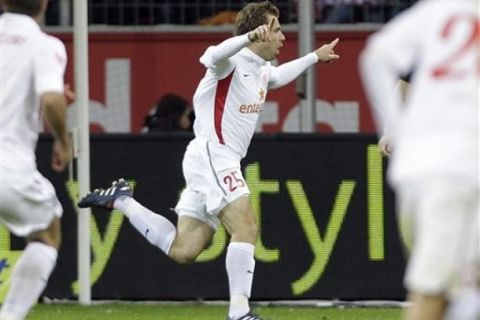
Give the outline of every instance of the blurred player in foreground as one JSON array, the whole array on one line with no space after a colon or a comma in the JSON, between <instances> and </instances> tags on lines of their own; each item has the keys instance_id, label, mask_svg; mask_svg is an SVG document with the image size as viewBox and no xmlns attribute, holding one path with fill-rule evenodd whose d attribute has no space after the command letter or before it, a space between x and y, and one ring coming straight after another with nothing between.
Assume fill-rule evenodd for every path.
<instances>
[{"instance_id":1,"label":"blurred player in foreground","mask_svg":"<svg viewBox=\"0 0 480 320\"><path fill-rule=\"evenodd\" d=\"M0 105L0 220L15 235L27 238L27 246L15 266L10 281L10 289L1 308L0 320L23 320L45 287L48 279L56 264L57 254L61 239L60 230L60 218L63 211L51 183L38 172L36 165L35 150L43 115L55 135L52 157L52 168L59 172L64 170L71 158L70 140L66 126L66 114L67 102L65 94L73 99L73 93L68 88L64 91L64 73L67 59L64 45L57 39L49 36L41 31L37 22L46 10L48 0L2 0L6 12L0 18L0 82L1 86Z\"/></svg>"},{"instance_id":2,"label":"blurred player in foreground","mask_svg":"<svg viewBox=\"0 0 480 320\"><path fill-rule=\"evenodd\" d=\"M154 245L158 247L177 263L192 263L208 245L221 222L232 237L225 257L230 290L230 305L228 319L254 320L259 318L251 313L249 303L255 263L254 258L254 247L257 236L257 225L248 196L250 192L242 175L240 161L245 156L253 134L258 117L263 108L268 90L278 88L289 83L317 61L329 62L339 58L334 52L337 39L302 57L276 67L269 62L277 56L285 39L278 20L279 12L269 1L257 3L250 3L240 11L236 22L234 36L215 46L209 47L199 60L207 69L204 77L200 82L194 96L194 109L197 116L194 125L195 139L188 145L183 162L183 170L186 181L186 187L175 209L179 216L177 227L163 217L152 212L133 199L131 189L125 181L115 182L110 189L93 191L80 201L79 206L96 206L113 207L120 210L128 217L131 224Z\"/></svg>"},{"instance_id":3,"label":"blurred player in foreground","mask_svg":"<svg viewBox=\"0 0 480 320\"><path fill-rule=\"evenodd\" d=\"M389 180L397 191L401 232L411 252L405 277L405 283L412 306L406 310L405 320L477 320L480 301L479 290L479 200L480 196L479 181L480 52L479 0L422 0L388 24L370 39L361 57L361 67L365 85L376 114L378 129L387 125L393 149L389 171ZM391 94L399 76L414 71L405 106L401 107L400 96Z\"/></svg>"}]
</instances>

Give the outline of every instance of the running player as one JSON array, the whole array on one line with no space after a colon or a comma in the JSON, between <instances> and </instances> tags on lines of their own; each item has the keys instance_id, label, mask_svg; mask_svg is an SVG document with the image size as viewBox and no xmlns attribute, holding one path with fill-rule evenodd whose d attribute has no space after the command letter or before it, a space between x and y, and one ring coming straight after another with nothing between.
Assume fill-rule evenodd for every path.
<instances>
[{"instance_id":1,"label":"running player","mask_svg":"<svg viewBox=\"0 0 480 320\"><path fill-rule=\"evenodd\" d=\"M58 249L60 245L60 220L62 209L51 183L39 173L36 166L35 149L42 118L40 112L50 125L55 137L52 158L52 168L57 171L63 171L71 158L70 142L66 126L66 113L67 103L64 93L64 73L67 59L64 45L57 39L47 35L41 31L37 22L42 16L47 6L48 0L2 0L7 12L0 16L0 152L0 222L16 235L27 238L27 245L15 266L10 281L10 288L0 311L0 320L23 320L45 287L48 279L56 264ZM68 89L65 94L73 95Z\"/></svg>"},{"instance_id":2,"label":"running player","mask_svg":"<svg viewBox=\"0 0 480 320\"><path fill-rule=\"evenodd\" d=\"M269 62L277 56L285 38L280 26L278 9L268 1L247 4L239 13L236 22L234 36L215 46L209 47L199 60L206 68L205 76L199 83L193 100L196 117L194 125L195 139L190 142L184 155L183 168L186 186L175 209L179 217L176 227L165 218L152 212L133 199L131 189L124 180L116 182L107 190L98 190L88 194L80 201L79 206L96 206L113 207L120 210L128 217L131 224L154 245L159 247L171 258L179 263L192 263L209 244L216 229L221 222L232 237L227 251L226 263L230 292L229 320L254 320L260 318L250 312L249 301L255 264L254 257L254 247L257 235L257 226L249 199L249 190L242 175L240 161L246 154L269 89L274 89L288 84L309 67L319 61L328 62L340 58L334 52L337 39L302 57L276 67Z\"/></svg>"},{"instance_id":3,"label":"running player","mask_svg":"<svg viewBox=\"0 0 480 320\"><path fill-rule=\"evenodd\" d=\"M464 320L477 319L480 304L479 281L480 250L479 245L479 150L480 140L479 131L480 35L479 0L422 0L389 23L369 40L361 59L362 72L366 88L376 115L379 129L387 125L393 149L389 171L389 179L397 192L402 236L411 250L405 277L405 283L412 306L406 310L405 320ZM401 107L400 97L391 94L399 76L413 71L405 107Z\"/></svg>"}]
</instances>

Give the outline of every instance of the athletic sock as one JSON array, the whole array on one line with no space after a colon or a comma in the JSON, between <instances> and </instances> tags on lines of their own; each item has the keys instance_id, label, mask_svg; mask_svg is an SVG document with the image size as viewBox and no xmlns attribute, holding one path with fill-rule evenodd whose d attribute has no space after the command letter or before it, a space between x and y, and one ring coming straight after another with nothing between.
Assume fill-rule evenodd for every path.
<instances>
[{"instance_id":1,"label":"athletic sock","mask_svg":"<svg viewBox=\"0 0 480 320\"><path fill-rule=\"evenodd\" d=\"M10 288L2 306L0 313L0 319L24 319L45 288L50 275L56 265L57 253L57 249L39 242L31 242L26 247L22 255L14 268L11 278Z\"/></svg>"},{"instance_id":2,"label":"athletic sock","mask_svg":"<svg viewBox=\"0 0 480 320\"><path fill-rule=\"evenodd\" d=\"M480 315L480 290L473 286L461 288L460 290L454 297L450 302L444 320L473 320L477 319Z\"/></svg>"},{"instance_id":3,"label":"athletic sock","mask_svg":"<svg viewBox=\"0 0 480 320\"><path fill-rule=\"evenodd\" d=\"M141 234L153 245L159 248L168 255L172 244L176 235L176 227L166 218L151 211L143 206L134 199L130 197L120 197L114 201L114 208L120 210L126 216L137 231Z\"/></svg>"},{"instance_id":4,"label":"athletic sock","mask_svg":"<svg viewBox=\"0 0 480 320\"><path fill-rule=\"evenodd\" d=\"M249 300L251 292L255 264L254 255L254 245L242 242L232 242L228 247L226 258L226 267L229 280L230 295L229 318L236 319L248 313L250 309L249 304Z\"/></svg>"}]
</instances>

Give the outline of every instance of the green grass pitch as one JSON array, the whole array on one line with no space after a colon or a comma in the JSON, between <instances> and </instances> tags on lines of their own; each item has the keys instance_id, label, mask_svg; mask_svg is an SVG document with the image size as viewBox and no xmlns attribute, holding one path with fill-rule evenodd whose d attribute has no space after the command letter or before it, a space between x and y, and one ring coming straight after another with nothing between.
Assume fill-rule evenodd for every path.
<instances>
[{"instance_id":1,"label":"green grass pitch","mask_svg":"<svg viewBox=\"0 0 480 320\"><path fill-rule=\"evenodd\" d=\"M67 303L69 304L39 304L32 311L27 320L91 320L159 320L225 320L227 311L227 306L196 304L183 304L167 305L163 304L119 303L98 304L91 306L83 306ZM255 306L254 311L266 320L390 320L400 320L402 311L400 308L334 308L274 306Z\"/></svg>"}]
</instances>

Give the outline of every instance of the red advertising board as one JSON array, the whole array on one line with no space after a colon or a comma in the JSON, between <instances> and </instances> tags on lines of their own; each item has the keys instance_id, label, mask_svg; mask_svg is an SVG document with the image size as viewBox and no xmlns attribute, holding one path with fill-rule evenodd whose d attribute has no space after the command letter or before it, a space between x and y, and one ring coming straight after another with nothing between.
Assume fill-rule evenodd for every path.
<instances>
[{"instance_id":1,"label":"red advertising board","mask_svg":"<svg viewBox=\"0 0 480 320\"><path fill-rule=\"evenodd\" d=\"M218 43L230 35L226 33L144 32L89 33L89 72L90 116L93 132L137 132L141 130L143 118L151 110L158 98L167 93L176 93L191 101L197 84L205 72L198 59L207 47ZM319 46L337 37L341 39L335 51L342 57L339 61L331 64L319 64L315 66L317 78L317 92L316 115L318 132L350 132L373 133L374 129L371 115L358 74L358 56L370 32L366 31L316 32L316 45ZM299 130L298 111L299 98L296 93L296 86L294 82L284 87L269 92L263 114L260 120L259 130L266 133L285 132L295 132ZM278 58L278 63L284 63L298 56L298 38L296 32L287 32L285 44ZM73 38L70 33L57 34L66 44L69 57L69 63L67 71L67 81L73 83Z\"/></svg>"}]
</instances>

